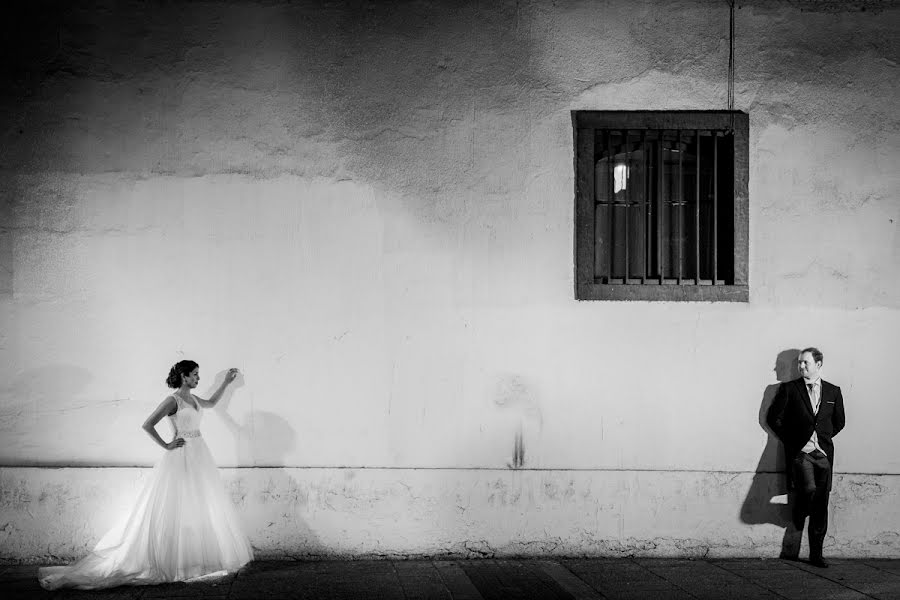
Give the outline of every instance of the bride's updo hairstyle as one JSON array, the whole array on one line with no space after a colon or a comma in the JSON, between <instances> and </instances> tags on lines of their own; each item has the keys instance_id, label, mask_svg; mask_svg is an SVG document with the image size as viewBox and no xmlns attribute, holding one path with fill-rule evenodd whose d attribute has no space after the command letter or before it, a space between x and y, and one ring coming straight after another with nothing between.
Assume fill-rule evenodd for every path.
<instances>
[{"instance_id":1,"label":"bride's updo hairstyle","mask_svg":"<svg viewBox=\"0 0 900 600\"><path fill-rule=\"evenodd\" d=\"M174 389L180 388L182 384L182 377L190 374L195 369L199 367L197 362L190 360L182 360L173 365L169 372L166 381L167 386Z\"/></svg>"}]
</instances>

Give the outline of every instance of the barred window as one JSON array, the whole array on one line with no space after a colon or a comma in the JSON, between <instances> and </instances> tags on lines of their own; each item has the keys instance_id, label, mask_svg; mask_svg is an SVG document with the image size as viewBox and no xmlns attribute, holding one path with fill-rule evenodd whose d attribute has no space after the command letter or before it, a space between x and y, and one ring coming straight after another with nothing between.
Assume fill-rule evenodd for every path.
<instances>
[{"instance_id":1,"label":"barred window","mask_svg":"<svg viewBox=\"0 0 900 600\"><path fill-rule=\"evenodd\" d=\"M576 299L589 300L741 301L748 301L747 268L748 240L748 115L737 111L574 111L576 187L575 238Z\"/></svg>"}]
</instances>

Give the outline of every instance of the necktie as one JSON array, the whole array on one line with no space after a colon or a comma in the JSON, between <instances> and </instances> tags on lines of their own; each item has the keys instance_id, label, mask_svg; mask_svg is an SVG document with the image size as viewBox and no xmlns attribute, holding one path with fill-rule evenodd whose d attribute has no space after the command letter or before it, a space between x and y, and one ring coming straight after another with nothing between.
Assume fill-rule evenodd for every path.
<instances>
[{"instance_id":1,"label":"necktie","mask_svg":"<svg viewBox=\"0 0 900 600\"><path fill-rule=\"evenodd\" d=\"M809 394L814 413L818 414L817 413L819 408L815 391L815 384L807 384Z\"/></svg>"}]
</instances>

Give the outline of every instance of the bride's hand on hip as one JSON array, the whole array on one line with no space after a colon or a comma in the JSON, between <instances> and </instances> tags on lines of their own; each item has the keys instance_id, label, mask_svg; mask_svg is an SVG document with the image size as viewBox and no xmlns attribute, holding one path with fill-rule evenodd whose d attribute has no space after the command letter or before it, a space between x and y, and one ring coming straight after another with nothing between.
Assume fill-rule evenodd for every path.
<instances>
[{"instance_id":1,"label":"bride's hand on hip","mask_svg":"<svg viewBox=\"0 0 900 600\"><path fill-rule=\"evenodd\" d=\"M183 447L185 444L185 440L179 437L174 439L165 446L167 450L173 450L177 448Z\"/></svg>"}]
</instances>

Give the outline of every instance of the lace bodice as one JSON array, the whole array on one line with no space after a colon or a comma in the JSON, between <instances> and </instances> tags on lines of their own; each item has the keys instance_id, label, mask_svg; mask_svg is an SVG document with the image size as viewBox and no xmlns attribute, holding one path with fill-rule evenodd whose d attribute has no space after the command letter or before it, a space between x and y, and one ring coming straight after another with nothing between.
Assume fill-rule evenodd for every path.
<instances>
[{"instance_id":1,"label":"lace bodice","mask_svg":"<svg viewBox=\"0 0 900 600\"><path fill-rule=\"evenodd\" d=\"M176 401L177 409L176 414L170 417L175 429L177 435L189 432L198 432L202 415L199 404L194 396L193 398L197 408L190 403L180 398L178 394L173 394Z\"/></svg>"}]
</instances>

